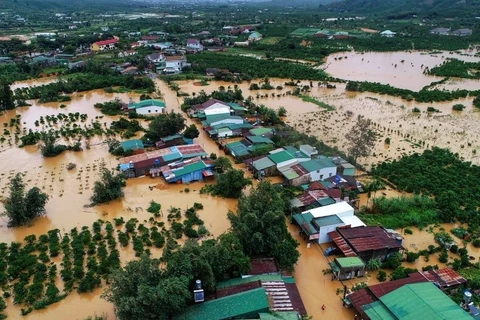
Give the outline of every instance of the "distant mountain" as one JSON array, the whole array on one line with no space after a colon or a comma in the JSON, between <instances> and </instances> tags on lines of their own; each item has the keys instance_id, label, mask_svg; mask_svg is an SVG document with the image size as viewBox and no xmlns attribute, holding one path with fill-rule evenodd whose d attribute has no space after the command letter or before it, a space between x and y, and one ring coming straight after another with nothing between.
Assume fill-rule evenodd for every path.
<instances>
[{"instance_id":1,"label":"distant mountain","mask_svg":"<svg viewBox=\"0 0 480 320\"><path fill-rule=\"evenodd\" d=\"M349 12L354 13L387 15L390 14L399 14L407 12L426 13L432 13L434 12L440 15L450 16L464 13L473 14L480 14L480 0L343 0L341 1L324 6L323 8L332 11Z\"/></svg>"}]
</instances>

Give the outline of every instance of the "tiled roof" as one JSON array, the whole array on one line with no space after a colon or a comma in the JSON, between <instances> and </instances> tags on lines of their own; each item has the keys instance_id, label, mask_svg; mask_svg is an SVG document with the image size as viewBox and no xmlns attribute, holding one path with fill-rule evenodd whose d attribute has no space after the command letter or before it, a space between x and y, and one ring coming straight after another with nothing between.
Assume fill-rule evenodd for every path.
<instances>
[{"instance_id":1,"label":"tiled roof","mask_svg":"<svg viewBox=\"0 0 480 320\"><path fill-rule=\"evenodd\" d=\"M114 44L118 42L120 40L116 39L110 39L106 40L100 41L93 43L99 46L107 45L112 44Z\"/></svg>"}]
</instances>

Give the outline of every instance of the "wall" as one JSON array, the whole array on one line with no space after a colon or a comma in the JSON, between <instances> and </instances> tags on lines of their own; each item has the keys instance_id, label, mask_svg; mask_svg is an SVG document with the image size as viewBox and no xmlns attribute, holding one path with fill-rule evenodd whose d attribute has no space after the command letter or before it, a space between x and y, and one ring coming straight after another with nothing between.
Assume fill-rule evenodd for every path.
<instances>
[{"instance_id":1,"label":"wall","mask_svg":"<svg viewBox=\"0 0 480 320\"><path fill-rule=\"evenodd\" d=\"M325 243L332 242L331 238L328 235L329 232L334 231L335 231L337 227L344 226L345 224L343 223L338 224L320 227L320 232L319 230L320 236L318 240L318 243L321 244Z\"/></svg>"},{"instance_id":2,"label":"wall","mask_svg":"<svg viewBox=\"0 0 480 320\"><path fill-rule=\"evenodd\" d=\"M165 108L160 107L156 106L152 106L150 107L139 108L135 111L139 114L145 115L163 113L165 109Z\"/></svg>"},{"instance_id":3,"label":"wall","mask_svg":"<svg viewBox=\"0 0 480 320\"><path fill-rule=\"evenodd\" d=\"M336 175L336 172L337 168L335 167L330 167L328 168L324 168L310 173L311 179L313 181L320 181L332 176Z\"/></svg>"}]
</instances>

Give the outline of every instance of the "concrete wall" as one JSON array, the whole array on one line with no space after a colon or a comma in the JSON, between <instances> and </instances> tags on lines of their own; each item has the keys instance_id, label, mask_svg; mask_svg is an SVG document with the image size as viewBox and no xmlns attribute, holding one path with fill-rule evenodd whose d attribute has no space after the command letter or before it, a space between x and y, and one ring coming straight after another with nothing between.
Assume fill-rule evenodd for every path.
<instances>
[{"instance_id":1,"label":"concrete wall","mask_svg":"<svg viewBox=\"0 0 480 320\"><path fill-rule=\"evenodd\" d=\"M330 177L336 175L336 172L337 168L335 167L330 167L328 168L324 168L310 173L311 179L313 181L320 181Z\"/></svg>"},{"instance_id":2,"label":"concrete wall","mask_svg":"<svg viewBox=\"0 0 480 320\"><path fill-rule=\"evenodd\" d=\"M136 109L136 113L144 115L155 114L163 113L165 109L165 108L160 107L156 106L151 106L149 107L145 107Z\"/></svg>"}]
</instances>

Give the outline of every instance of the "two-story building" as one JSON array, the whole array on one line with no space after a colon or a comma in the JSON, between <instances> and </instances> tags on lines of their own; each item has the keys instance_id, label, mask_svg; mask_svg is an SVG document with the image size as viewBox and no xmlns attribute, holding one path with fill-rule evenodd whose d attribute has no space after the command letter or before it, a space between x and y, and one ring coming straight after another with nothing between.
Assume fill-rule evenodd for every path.
<instances>
[{"instance_id":1,"label":"two-story building","mask_svg":"<svg viewBox=\"0 0 480 320\"><path fill-rule=\"evenodd\" d=\"M115 37L112 39L110 39L96 42L91 45L91 51L96 52L104 51L108 50L112 50L116 48L116 45L119 41L119 39Z\"/></svg>"}]
</instances>

